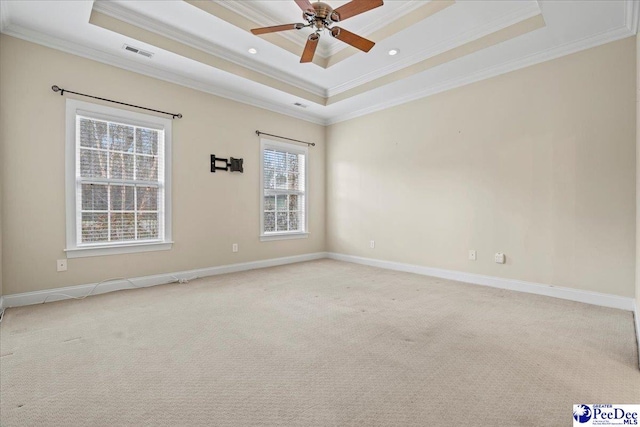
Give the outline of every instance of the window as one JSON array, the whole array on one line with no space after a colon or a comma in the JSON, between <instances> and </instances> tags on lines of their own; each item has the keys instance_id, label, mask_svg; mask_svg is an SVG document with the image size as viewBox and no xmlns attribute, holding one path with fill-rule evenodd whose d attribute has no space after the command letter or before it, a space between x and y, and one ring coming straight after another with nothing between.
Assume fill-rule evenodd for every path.
<instances>
[{"instance_id":1,"label":"window","mask_svg":"<svg viewBox=\"0 0 640 427\"><path fill-rule=\"evenodd\" d=\"M262 139L261 144L261 240L271 240L307 237L307 168L308 148L290 144Z\"/></svg>"},{"instance_id":2,"label":"window","mask_svg":"<svg viewBox=\"0 0 640 427\"><path fill-rule=\"evenodd\" d=\"M163 118L67 99L67 142L66 175L67 225L67 254L68 258L171 249L170 194L170 158L171 120Z\"/></svg>"}]
</instances>

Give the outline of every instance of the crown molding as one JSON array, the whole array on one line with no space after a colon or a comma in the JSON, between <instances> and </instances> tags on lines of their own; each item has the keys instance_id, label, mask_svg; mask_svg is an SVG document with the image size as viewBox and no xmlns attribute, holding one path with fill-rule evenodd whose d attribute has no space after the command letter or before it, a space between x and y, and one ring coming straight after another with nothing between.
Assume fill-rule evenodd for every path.
<instances>
[{"instance_id":1,"label":"crown molding","mask_svg":"<svg viewBox=\"0 0 640 427\"><path fill-rule=\"evenodd\" d=\"M625 9L625 24L628 29L635 35L638 31L638 27L640 18L640 0L626 0Z\"/></svg>"},{"instance_id":2,"label":"crown molding","mask_svg":"<svg viewBox=\"0 0 640 427\"><path fill-rule=\"evenodd\" d=\"M263 27L277 25L283 23L277 17L265 11L259 12L254 8L247 5L246 2L234 0L228 0L226 1L218 2L219 5L236 14L240 15L256 24L256 27ZM278 35L303 48L308 38L298 31L289 31L287 32L279 32ZM317 46L316 55L326 59L328 56L325 46ZM302 12L301 14L301 21L302 19Z\"/></svg>"},{"instance_id":3,"label":"crown molding","mask_svg":"<svg viewBox=\"0 0 640 427\"><path fill-rule=\"evenodd\" d=\"M111 54L62 39L50 36L21 26L9 25L3 30L4 34L47 47L116 67L178 85L224 98L285 115L320 125L327 125L326 120L315 115L277 104L234 92L225 88L182 76L176 73L124 59L118 56Z\"/></svg>"},{"instance_id":4,"label":"crown molding","mask_svg":"<svg viewBox=\"0 0 640 427\"><path fill-rule=\"evenodd\" d=\"M327 124L331 125L349 120L400 105L436 94L494 77L554 59L625 38L632 35L628 27L624 26L558 46L521 58L491 67L486 68L470 75L446 81L442 83L410 94L410 95L383 102L339 116L334 116L327 119Z\"/></svg>"},{"instance_id":5,"label":"crown molding","mask_svg":"<svg viewBox=\"0 0 640 427\"><path fill-rule=\"evenodd\" d=\"M100 1L94 3L93 10L137 27L171 39L214 56L222 58L238 65L309 92L317 96L326 97L326 89L312 84L294 75L289 74L252 60L227 49L178 29L170 27L165 24L124 7L117 3Z\"/></svg>"},{"instance_id":6,"label":"crown molding","mask_svg":"<svg viewBox=\"0 0 640 427\"><path fill-rule=\"evenodd\" d=\"M636 0L625 0L625 19L624 26L559 46L518 59L481 70L471 75L449 80L406 96L393 99L337 116L326 118L320 115L301 111L278 104L235 93L227 89L143 64L126 60L120 57L57 38L10 23L10 16L6 9L9 2L0 1L0 27L4 34L106 64L221 97L321 125L331 125L386 109L503 74L587 49L635 35L638 29L638 19L640 12L640 3Z\"/></svg>"},{"instance_id":7,"label":"crown molding","mask_svg":"<svg viewBox=\"0 0 640 427\"><path fill-rule=\"evenodd\" d=\"M480 38L498 31L540 14L541 12L538 2L526 2L524 7L520 10L501 15L486 24L465 32L457 36L450 38L410 56L401 59L388 66L380 68L331 88L327 89L327 97L331 97L392 73L406 68L432 57L468 43Z\"/></svg>"},{"instance_id":8,"label":"crown molding","mask_svg":"<svg viewBox=\"0 0 640 427\"><path fill-rule=\"evenodd\" d=\"M365 37L370 35L390 25L395 21L412 12L424 6L428 3L435 0L431 0L427 1L411 1L399 6L392 10L392 12L376 20L370 22L360 29L357 29L358 34ZM332 56L343 50L350 48L339 42L336 42L328 47L328 56Z\"/></svg>"},{"instance_id":9,"label":"crown molding","mask_svg":"<svg viewBox=\"0 0 640 427\"><path fill-rule=\"evenodd\" d=\"M253 7L249 6L247 2L236 0L228 0L218 3L223 7L252 21L258 26L271 26L281 23L278 17L264 10L258 11ZM391 23L405 15L425 5L428 1L411 0L397 7L383 17L370 22L361 28L352 31L356 31L361 35L366 37L374 32L387 26ZM324 45L318 46L316 54L326 59L347 48L349 48L337 40L329 38L329 42ZM302 48L306 45L307 38L298 32L287 32L279 34Z\"/></svg>"},{"instance_id":10,"label":"crown molding","mask_svg":"<svg viewBox=\"0 0 640 427\"><path fill-rule=\"evenodd\" d=\"M5 28L9 25L10 21L9 2L7 1L0 1L0 32L3 32Z\"/></svg>"}]
</instances>

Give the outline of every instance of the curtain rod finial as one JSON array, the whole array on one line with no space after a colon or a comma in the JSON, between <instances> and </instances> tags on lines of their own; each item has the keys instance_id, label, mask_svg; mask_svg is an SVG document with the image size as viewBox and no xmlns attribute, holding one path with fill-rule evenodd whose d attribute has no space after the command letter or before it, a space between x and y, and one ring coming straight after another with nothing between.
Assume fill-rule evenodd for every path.
<instances>
[{"instance_id":1,"label":"curtain rod finial","mask_svg":"<svg viewBox=\"0 0 640 427\"><path fill-rule=\"evenodd\" d=\"M60 88L56 85L54 85L50 88L55 92L61 91L60 90Z\"/></svg>"}]
</instances>

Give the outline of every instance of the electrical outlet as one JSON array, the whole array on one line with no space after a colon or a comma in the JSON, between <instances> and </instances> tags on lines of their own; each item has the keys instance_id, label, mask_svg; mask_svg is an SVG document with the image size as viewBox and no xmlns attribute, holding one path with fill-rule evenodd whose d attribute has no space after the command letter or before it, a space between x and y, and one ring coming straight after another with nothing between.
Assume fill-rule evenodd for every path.
<instances>
[{"instance_id":1,"label":"electrical outlet","mask_svg":"<svg viewBox=\"0 0 640 427\"><path fill-rule=\"evenodd\" d=\"M65 259L61 259L57 260L57 270L58 272L62 272L67 271L67 260Z\"/></svg>"},{"instance_id":2,"label":"electrical outlet","mask_svg":"<svg viewBox=\"0 0 640 427\"><path fill-rule=\"evenodd\" d=\"M504 253L499 252L495 254L495 262L499 264L505 264L506 258Z\"/></svg>"},{"instance_id":3,"label":"electrical outlet","mask_svg":"<svg viewBox=\"0 0 640 427\"><path fill-rule=\"evenodd\" d=\"M375 242L376 241L372 240L370 242L370 248L373 249L375 248Z\"/></svg>"},{"instance_id":4,"label":"electrical outlet","mask_svg":"<svg viewBox=\"0 0 640 427\"><path fill-rule=\"evenodd\" d=\"M239 244L236 243L232 244L232 252L234 252L234 253L238 252L238 245Z\"/></svg>"},{"instance_id":5,"label":"electrical outlet","mask_svg":"<svg viewBox=\"0 0 640 427\"><path fill-rule=\"evenodd\" d=\"M469 250L469 260L477 261L477 254L475 250Z\"/></svg>"}]
</instances>

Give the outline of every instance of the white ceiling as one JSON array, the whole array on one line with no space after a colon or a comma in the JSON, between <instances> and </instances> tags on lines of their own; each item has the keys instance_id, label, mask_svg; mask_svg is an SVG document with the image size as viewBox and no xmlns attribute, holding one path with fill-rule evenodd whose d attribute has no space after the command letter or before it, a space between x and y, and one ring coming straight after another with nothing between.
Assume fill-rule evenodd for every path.
<instances>
[{"instance_id":1,"label":"white ceiling","mask_svg":"<svg viewBox=\"0 0 640 427\"><path fill-rule=\"evenodd\" d=\"M291 23L302 22L302 14L299 8L294 5L293 0L265 1L227 0L218 3L233 11L240 12L260 26L278 25L284 23ZM374 31L388 24L388 15L397 17L407 14L419 7L424 2L416 1L387 1L383 8L378 8L364 14L353 17L348 20L348 29L353 32L365 37ZM326 57L331 55L345 46L339 41L331 37L323 37L320 42L316 53ZM281 34L288 37L302 48L307 41L307 37L311 30L297 32L295 31ZM338 0L329 2L334 9L350 2L346 0Z\"/></svg>"},{"instance_id":2,"label":"white ceiling","mask_svg":"<svg viewBox=\"0 0 640 427\"><path fill-rule=\"evenodd\" d=\"M372 39L378 44L367 54L359 52L327 68L312 64L299 64L299 57L308 29L293 31L285 39L300 47L300 52L292 53L186 1L122 1L19 1L1 0L0 5L0 31L16 37L169 81L322 124L334 123L591 47L633 35L637 32L639 4L637 0L580 1L508 0L491 1L459 0L433 15L380 40ZM302 96L259 78L246 78L174 51L170 51L88 22L94 9L100 13L205 52L213 58L222 58L239 67L302 90L309 95ZM247 1L217 1L231 13L241 13L259 26L302 21L300 10L292 0ZM342 27L366 37L425 6L427 1L386 0L384 6L340 23ZM484 37L524 22L539 15L544 18L544 26L484 48L426 67L421 64L478 42ZM344 44L325 35L318 53L327 57L341 53ZM155 53L151 60L122 50L125 43ZM400 49L400 54L392 57L386 53L392 48ZM346 1L329 1L334 9ZM252 46L258 50L257 56L247 53ZM303 103L307 108L294 107L295 102Z\"/></svg>"}]
</instances>

